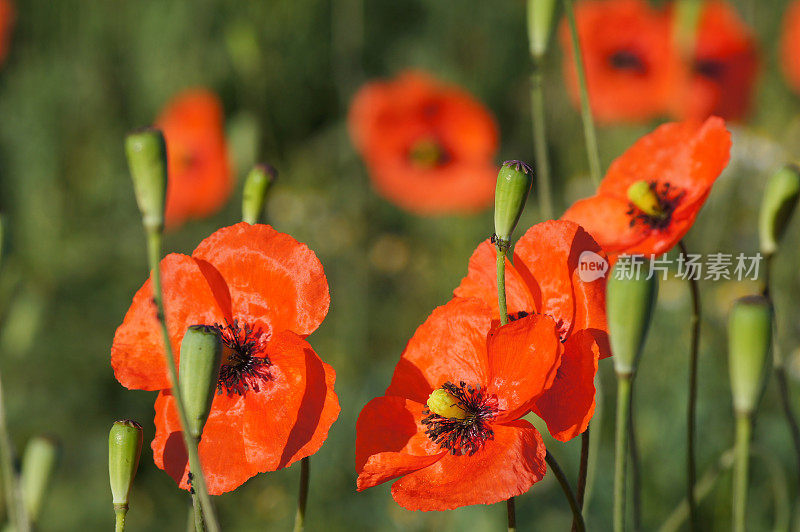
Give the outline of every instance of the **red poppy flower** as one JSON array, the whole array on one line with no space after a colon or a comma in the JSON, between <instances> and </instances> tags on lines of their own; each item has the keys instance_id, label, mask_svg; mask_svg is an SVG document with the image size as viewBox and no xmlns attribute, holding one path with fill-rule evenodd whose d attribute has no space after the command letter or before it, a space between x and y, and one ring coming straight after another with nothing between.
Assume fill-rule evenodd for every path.
<instances>
[{"instance_id":1,"label":"red poppy flower","mask_svg":"<svg viewBox=\"0 0 800 532\"><path fill-rule=\"evenodd\" d=\"M691 72L683 74L672 103L673 110L679 119L703 120L712 115L719 116L727 120L742 119L749 107L758 67L758 56L754 38L751 31L741 20L732 6L722 1L705 2L699 24Z\"/></svg>"},{"instance_id":2,"label":"red poppy flower","mask_svg":"<svg viewBox=\"0 0 800 532\"><path fill-rule=\"evenodd\" d=\"M182 337L189 326L203 323L217 328L226 347L216 394L200 443L200 455L210 494L231 491L257 473L279 469L319 450L340 410L334 388L334 369L320 360L305 339L323 321L329 306L328 284L321 264L313 252L304 245L266 225L239 224L216 231L196 248L192 255L170 254L161 261L166 319L174 352L178 358ZM187 490L188 463L173 399L152 294L151 279L137 292L121 326L117 329L111 352L111 361L117 380L130 389L161 390L156 401L156 434L152 444L155 462Z\"/></svg>"},{"instance_id":3,"label":"red poppy flower","mask_svg":"<svg viewBox=\"0 0 800 532\"><path fill-rule=\"evenodd\" d=\"M0 62L2 62L7 56L10 44L11 36L11 32L15 17L15 10L14 6L10 0L0 0Z\"/></svg>"},{"instance_id":4,"label":"red poppy flower","mask_svg":"<svg viewBox=\"0 0 800 532\"><path fill-rule=\"evenodd\" d=\"M577 201L565 213L562 218L573 221L584 227L611 256L622 254L661 254L670 250L689 230L706 199L714 182L728 163L731 144L730 134L721 118L711 116L703 123L691 121L664 124L639 140L611 165L595 196Z\"/></svg>"},{"instance_id":5,"label":"red poppy flower","mask_svg":"<svg viewBox=\"0 0 800 532\"><path fill-rule=\"evenodd\" d=\"M385 395L372 400L363 409L357 422L356 459L358 491L401 477L392 487L392 495L399 504L410 510L445 510L467 505L495 503L525 492L545 475L545 448L540 434L529 422L520 419L555 379L563 349L558 337L556 322L544 314L526 316L502 327L493 326L490 309L479 300L456 298L433 312L408 343Z\"/></svg>"},{"instance_id":6,"label":"red poppy flower","mask_svg":"<svg viewBox=\"0 0 800 532\"><path fill-rule=\"evenodd\" d=\"M784 16L781 43L781 63L784 74L789 84L795 91L800 92L800 0L794 0L789 6Z\"/></svg>"},{"instance_id":7,"label":"red poppy flower","mask_svg":"<svg viewBox=\"0 0 800 532\"><path fill-rule=\"evenodd\" d=\"M586 430L595 408L594 377L599 359L610 355L607 332L605 305L605 275L589 276L580 269L589 267L589 262L597 262L600 267L605 261L600 247L589 234L575 223L564 221L549 221L532 226L515 245L513 263L506 261L507 310L511 316L543 314L556 321L560 339L564 347L564 355L554 383L534 404L533 411L545 420L552 436L566 442ZM499 319L496 277L496 251L488 240L478 246L469 263L469 272L455 291L455 296L479 298L491 308L495 319Z\"/></svg>"},{"instance_id":8,"label":"red poppy flower","mask_svg":"<svg viewBox=\"0 0 800 532\"><path fill-rule=\"evenodd\" d=\"M497 172L493 159L498 147L498 131L492 116L486 108L461 89L443 84L422 73L405 71L396 80L372 82L361 88L354 98L348 117L350 133L356 147L363 157L374 185L380 194L400 207L415 213L428 215L459 212L473 212L484 208L492 201Z\"/></svg>"},{"instance_id":9,"label":"red poppy flower","mask_svg":"<svg viewBox=\"0 0 800 532\"><path fill-rule=\"evenodd\" d=\"M662 113L668 105L673 76L673 64L670 60L670 29L667 19L643 0L587 0L574 6L579 39L584 60L590 103L594 115L599 122L641 121L649 119ZM569 29L565 20L560 28L560 38L564 56L564 70L569 92L576 106L580 103L579 89Z\"/></svg>"},{"instance_id":10,"label":"red poppy flower","mask_svg":"<svg viewBox=\"0 0 800 532\"><path fill-rule=\"evenodd\" d=\"M175 227L190 218L201 218L217 212L227 201L232 191L232 175L224 133L224 120L221 102L214 94L204 89L192 89L179 94L171 101L156 121L157 127L161 128L167 143L169 178L165 214L165 220L168 227Z\"/></svg>"}]
</instances>

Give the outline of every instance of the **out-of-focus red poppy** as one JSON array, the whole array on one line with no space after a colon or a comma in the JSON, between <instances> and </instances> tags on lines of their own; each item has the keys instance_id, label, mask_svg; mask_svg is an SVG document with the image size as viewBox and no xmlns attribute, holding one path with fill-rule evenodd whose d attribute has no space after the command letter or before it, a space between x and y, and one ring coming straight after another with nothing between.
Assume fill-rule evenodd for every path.
<instances>
[{"instance_id":1,"label":"out-of-focus red poppy","mask_svg":"<svg viewBox=\"0 0 800 532\"><path fill-rule=\"evenodd\" d=\"M710 117L704 122L689 121L664 124L640 139L611 165L595 196L577 201L565 213L562 218L578 223L590 233L610 256L614 257L619 254L661 254L670 250L689 230L711 190L712 185L729 161L731 140L724 121L718 117Z\"/></svg>"},{"instance_id":2,"label":"out-of-focus red poppy","mask_svg":"<svg viewBox=\"0 0 800 532\"><path fill-rule=\"evenodd\" d=\"M587 0L575 5L575 12L580 44L584 60L591 109L597 120L604 123L642 121L655 117L666 110L672 87L674 65L670 58L670 33L667 19L643 0ZM560 27L560 38L564 56L564 70L569 92L575 105L580 105L579 88L569 29L565 20Z\"/></svg>"},{"instance_id":3,"label":"out-of-focus red poppy","mask_svg":"<svg viewBox=\"0 0 800 532\"><path fill-rule=\"evenodd\" d=\"M305 339L323 320L329 308L329 290L321 263L308 247L266 225L250 225L245 222L219 230L203 241L191 255L170 254L161 261L166 319L174 352L179 357L181 340L188 326L203 324L217 328L226 349L211 413L202 434L199 450L209 490L213 495L232 490L257 473L280 469L319 450L340 410L334 388L335 373L330 366L322 362ZM155 463L187 490L188 463L170 385L152 294L151 279L137 292L121 326L116 331L110 357L117 380L130 389L161 390L155 404L156 435L152 443Z\"/></svg>"},{"instance_id":4,"label":"out-of-focus red poppy","mask_svg":"<svg viewBox=\"0 0 800 532\"><path fill-rule=\"evenodd\" d=\"M589 267L591 262L602 263L605 259L600 247L589 234L576 224L568 221L549 221L532 226L515 245L513 263L506 261L507 310L511 316L543 314L556 321L560 339L564 346L564 355L554 384L535 403L533 411L545 420L552 435L562 441L567 441L586 430L595 408L594 377L599 359L610 355L607 331L605 304L605 275L591 276L590 272L581 270ZM455 296L479 298L491 308L495 319L499 319L496 277L496 256L494 246L487 240L478 246L469 263L469 272L455 291Z\"/></svg>"},{"instance_id":5,"label":"out-of-focus red poppy","mask_svg":"<svg viewBox=\"0 0 800 532\"><path fill-rule=\"evenodd\" d=\"M789 84L796 92L800 92L800 0L795 0L789 6L784 16L781 43L781 63L784 74Z\"/></svg>"},{"instance_id":6,"label":"out-of-focus red poppy","mask_svg":"<svg viewBox=\"0 0 800 532\"><path fill-rule=\"evenodd\" d=\"M372 400L362 410L357 423L356 455L357 483L359 491L399 477L392 487L392 495L399 504L410 510L445 510L468 505L495 503L523 493L546 474L545 448L540 434L530 423L521 419L555 379L563 351L555 320L544 314L528 315L499 328L493 322L490 309L479 300L456 298L433 312L408 343L385 395Z\"/></svg>"},{"instance_id":7,"label":"out-of-focus red poppy","mask_svg":"<svg viewBox=\"0 0 800 532\"><path fill-rule=\"evenodd\" d=\"M13 3L9 0L0 0L0 62L4 61L9 51L12 30L16 14Z\"/></svg>"},{"instance_id":8,"label":"out-of-focus red poppy","mask_svg":"<svg viewBox=\"0 0 800 532\"><path fill-rule=\"evenodd\" d=\"M694 56L687 70L685 63L678 76L672 104L673 113L680 119L704 120L713 114L728 120L742 119L749 108L758 68L758 56L755 41L751 31L740 19L732 6L725 2L711 1L704 4L697 32Z\"/></svg>"},{"instance_id":9,"label":"out-of-focus red poppy","mask_svg":"<svg viewBox=\"0 0 800 532\"><path fill-rule=\"evenodd\" d=\"M226 202L231 194L233 183L224 131L224 117L221 103L216 95L204 89L192 89L179 94L172 99L157 119L156 124L163 131L167 144L169 178L165 214L165 222L168 227L176 227L191 218L201 218L217 212Z\"/></svg>"},{"instance_id":10,"label":"out-of-focus red poppy","mask_svg":"<svg viewBox=\"0 0 800 532\"><path fill-rule=\"evenodd\" d=\"M395 80L371 82L362 87L353 99L348 118L350 132L355 146L362 155L373 183L378 192L398 206L414 213L426 215L475 212L486 207L492 201L497 172L493 159L498 147L498 131L493 117L485 107L461 89L444 84L420 72L403 72Z\"/></svg>"}]
</instances>

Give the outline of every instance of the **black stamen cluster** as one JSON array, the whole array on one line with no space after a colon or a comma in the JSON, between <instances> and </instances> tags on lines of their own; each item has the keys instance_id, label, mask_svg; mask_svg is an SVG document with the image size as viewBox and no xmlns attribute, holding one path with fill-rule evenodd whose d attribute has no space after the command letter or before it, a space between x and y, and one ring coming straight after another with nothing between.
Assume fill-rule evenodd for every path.
<instances>
[{"instance_id":1,"label":"black stamen cluster","mask_svg":"<svg viewBox=\"0 0 800 532\"><path fill-rule=\"evenodd\" d=\"M652 216L642 211L632 203L629 203L629 210L625 213L631 217L629 227L634 227L637 223L641 223L652 229L662 230L668 227L671 221L671 216L685 194L685 191L679 190L671 186L669 182L663 183L659 183L655 181L650 181L649 186L658 199L660 208L664 215L661 217Z\"/></svg>"},{"instance_id":2,"label":"black stamen cluster","mask_svg":"<svg viewBox=\"0 0 800 532\"><path fill-rule=\"evenodd\" d=\"M425 431L426 435L443 449L447 449L454 455L473 455L484 445L485 441L493 439L494 435L489 422L498 414L498 401L496 395L488 395L478 387L467 386L462 380L458 385L447 382L441 387L459 401L461 407L467 414L464 419L447 418L434 413L427 409L423 411L424 417L421 422L427 427Z\"/></svg>"},{"instance_id":3,"label":"black stamen cluster","mask_svg":"<svg viewBox=\"0 0 800 532\"><path fill-rule=\"evenodd\" d=\"M258 392L262 383L273 379L270 370L271 362L268 356L262 354L264 339L264 335L261 329L255 329L249 324L241 324L235 319L233 323L227 322L224 326L220 324L214 325L224 345L229 348L232 352L221 366L217 388L218 395L224 392L229 396L235 394L244 395L249 389Z\"/></svg>"}]
</instances>

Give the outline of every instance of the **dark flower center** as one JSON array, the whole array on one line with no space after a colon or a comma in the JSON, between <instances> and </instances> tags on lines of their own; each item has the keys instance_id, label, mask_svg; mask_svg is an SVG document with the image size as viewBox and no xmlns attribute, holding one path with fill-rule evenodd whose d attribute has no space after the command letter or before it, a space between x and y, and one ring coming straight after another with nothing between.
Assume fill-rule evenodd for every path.
<instances>
[{"instance_id":1,"label":"dark flower center","mask_svg":"<svg viewBox=\"0 0 800 532\"><path fill-rule=\"evenodd\" d=\"M425 416L421 421L426 427L425 433L431 441L448 450L454 455L472 455L482 448L485 442L494 438L490 422L499 413L497 396L487 394L478 387L467 386L462 380L458 385L447 382L438 390L431 394L427 408L422 412Z\"/></svg>"},{"instance_id":2,"label":"dark flower center","mask_svg":"<svg viewBox=\"0 0 800 532\"><path fill-rule=\"evenodd\" d=\"M449 160L449 155L437 140L429 138L424 138L415 142L411 147L408 154L409 159L414 166L424 169L432 169L444 164Z\"/></svg>"},{"instance_id":3,"label":"dark flower center","mask_svg":"<svg viewBox=\"0 0 800 532\"><path fill-rule=\"evenodd\" d=\"M608 56L608 61L611 67L618 70L625 70L640 74L644 74L648 71L646 65L643 59L637 54L629 50L619 50Z\"/></svg>"},{"instance_id":4,"label":"dark flower center","mask_svg":"<svg viewBox=\"0 0 800 532\"><path fill-rule=\"evenodd\" d=\"M260 328L256 329L248 324L241 324L235 319L233 323L227 322L224 326L220 324L214 325L224 346L224 353L219 375L217 390L218 395L224 392L229 396L234 394L243 395L249 390L258 392L262 384L273 379L270 369L272 363L264 352L267 336Z\"/></svg>"},{"instance_id":5,"label":"dark flower center","mask_svg":"<svg viewBox=\"0 0 800 532\"><path fill-rule=\"evenodd\" d=\"M639 223L652 229L663 230L670 225L672 215L686 192L673 187L669 182L659 183L655 180L646 183L647 187L641 187L645 190L634 196L631 192L633 186L629 190L629 210L625 213L631 217L629 225L632 227ZM638 182L633 185L645 184L645 182Z\"/></svg>"},{"instance_id":6,"label":"dark flower center","mask_svg":"<svg viewBox=\"0 0 800 532\"><path fill-rule=\"evenodd\" d=\"M695 63L694 68L695 72L709 79L719 81L724 77L725 70L726 65L721 61L710 59L698 59Z\"/></svg>"}]
</instances>

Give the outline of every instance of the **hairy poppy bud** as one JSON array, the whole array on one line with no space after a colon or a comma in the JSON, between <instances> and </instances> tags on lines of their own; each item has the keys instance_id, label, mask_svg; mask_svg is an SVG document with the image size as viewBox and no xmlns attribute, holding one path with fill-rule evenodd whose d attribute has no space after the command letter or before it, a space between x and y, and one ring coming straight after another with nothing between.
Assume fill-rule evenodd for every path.
<instances>
[{"instance_id":1,"label":"hairy poppy bud","mask_svg":"<svg viewBox=\"0 0 800 532\"><path fill-rule=\"evenodd\" d=\"M215 390L217 386L222 355L222 343L216 329L202 325L196 325L188 328L182 341L180 354L179 371L179 386L186 412L189 433L196 439L200 437L211 408Z\"/></svg>"},{"instance_id":2,"label":"hairy poppy bud","mask_svg":"<svg viewBox=\"0 0 800 532\"><path fill-rule=\"evenodd\" d=\"M129 168L132 178L137 202L142 215L143 223L147 230L163 230L165 201L167 182L167 154L165 140L161 131L154 128L145 128L128 134L125 141L125 145Z\"/></svg>"},{"instance_id":3,"label":"hairy poppy bud","mask_svg":"<svg viewBox=\"0 0 800 532\"><path fill-rule=\"evenodd\" d=\"M444 389L439 388L431 393L426 403L430 411L435 414L448 418L457 419L466 419L466 411L461 407L458 399Z\"/></svg>"},{"instance_id":4,"label":"hairy poppy bud","mask_svg":"<svg viewBox=\"0 0 800 532\"><path fill-rule=\"evenodd\" d=\"M253 224L258 223L263 212L266 195L271 185L277 177L277 170L270 165L261 163L255 166L249 173L246 179L243 191L242 214L242 220L248 223Z\"/></svg>"},{"instance_id":5,"label":"hairy poppy bud","mask_svg":"<svg viewBox=\"0 0 800 532\"><path fill-rule=\"evenodd\" d=\"M495 195L495 211L494 215L495 227L495 236L499 241L508 243L522 213L532 182L533 171L527 164L521 161L512 160L504 162L498 174Z\"/></svg>"},{"instance_id":6,"label":"hairy poppy bud","mask_svg":"<svg viewBox=\"0 0 800 532\"><path fill-rule=\"evenodd\" d=\"M630 185L627 190L627 197L635 206L649 216L657 218L662 218L665 214L657 195L651 186L647 181L641 180Z\"/></svg>"},{"instance_id":7,"label":"hairy poppy bud","mask_svg":"<svg viewBox=\"0 0 800 532\"><path fill-rule=\"evenodd\" d=\"M797 205L800 194L800 167L789 165L784 167L770 177L765 188L759 215L759 231L761 251L768 256L774 254L777 250L779 242Z\"/></svg>"},{"instance_id":8,"label":"hairy poppy bud","mask_svg":"<svg viewBox=\"0 0 800 532\"><path fill-rule=\"evenodd\" d=\"M22 460L21 471L21 485L25 507L31 522L35 523L38 518L44 496L49 484L60 450L60 444L50 437L38 436L33 438L27 443Z\"/></svg>"},{"instance_id":9,"label":"hairy poppy bud","mask_svg":"<svg viewBox=\"0 0 800 532\"><path fill-rule=\"evenodd\" d=\"M768 368L772 333L772 309L769 300L762 295L739 298L734 304L729 317L728 336L729 368L734 407L738 414L753 414L764 388Z\"/></svg>"},{"instance_id":10,"label":"hairy poppy bud","mask_svg":"<svg viewBox=\"0 0 800 532\"><path fill-rule=\"evenodd\" d=\"M527 11L527 21L530 53L535 60L540 60L546 53L550 36L552 30L556 4L556 0L528 0Z\"/></svg>"},{"instance_id":11,"label":"hairy poppy bud","mask_svg":"<svg viewBox=\"0 0 800 532\"><path fill-rule=\"evenodd\" d=\"M630 375L635 372L639 356L645 341L657 295L658 288L657 275L647 279L644 274L633 278L619 278L612 274L607 282L606 302L610 344L616 373L620 375Z\"/></svg>"},{"instance_id":12,"label":"hairy poppy bud","mask_svg":"<svg viewBox=\"0 0 800 532\"><path fill-rule=\"evenodd\" d=\"M137 422L130 420L121 420L113 423L109 436L109 472L112 495L115 512L124 514L128 507L129 493L135 477L139 462L143 439L142 427Z\"/></svg>"}]
</instances>

